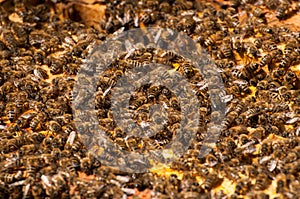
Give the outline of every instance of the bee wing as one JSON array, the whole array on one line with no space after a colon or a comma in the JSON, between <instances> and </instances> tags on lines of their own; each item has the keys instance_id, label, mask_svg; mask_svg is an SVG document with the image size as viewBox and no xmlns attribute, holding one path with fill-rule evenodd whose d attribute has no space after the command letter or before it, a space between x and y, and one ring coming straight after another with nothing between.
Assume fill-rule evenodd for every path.
<instances>
[{"instance_id":1,"label":"bee wing","mask_svg":"<svg viewBox=\"0 0 300 199\"><path fill-rule=\"evenodd\" d=\"M42 182L45 186L50 187L51 185L50 181L48 177L44 175L42 175L41 178Z\"/></svg>"},{"instance_id":2,"label":"bee wing","mask_svg":"<svg viewBox=\"0 0 300 199\"><path fill-rule=\"evenodd\" d=\"M69 136L66 142L67 143L71 145L73 144L76 136L76 132L74 131L72 131Z\"/></svg>"},{"instance_id":3,"label":"bee wing","mask_svg":"<svg viewBox=\"0 0 300 199\"><path fill-rule=\"evenodd\" d=\"M30 184L27 184L25 187L25 189L23 195L23 199L26 199L28 193L30 188Z\"/></svg>"}]
</instances>

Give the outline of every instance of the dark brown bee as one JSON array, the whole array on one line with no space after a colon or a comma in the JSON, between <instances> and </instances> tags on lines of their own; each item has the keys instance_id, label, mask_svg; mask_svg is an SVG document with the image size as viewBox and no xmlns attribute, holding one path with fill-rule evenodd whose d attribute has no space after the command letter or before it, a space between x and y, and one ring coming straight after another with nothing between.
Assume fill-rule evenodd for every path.
<instances>
[{"instance_id":1,"label":"dark brown bee","mask_svg":"<svg viewBox=\"0 0 300 199\"><path fill-rule=\"evenodd\" d=\"M247 74L251 75L259 68L259 64L257 63L251 63L253 64L249 64L245 66L245 70L247 71Z\"/></svg>"},{"instance_id":2,"label":"dark brown bee","mask_svg":"<svg viewBox=\"0 0 300 199\"><path fill-rule=\"evenodd\" d=\"M279 5L276 9L276 17L280 20L281 20L285 17L288 10L290 6L290 3L287 1L285 1Z\"/></svg>"},{"instance_id":3,"label":"dark brown bee","mask_svg":"<svg viewBox=\"0 0 300 199\"><path fill-rule=\"evenodd\" d=\"M271 54L267 54L263 57L262 58L260 62L260 66L262 67L268 64L270 64L273 58L273 55Z\"/></svg>"},{"instance_id":4,"label":"dark brown bee","mask_svg":"<svg viewBox=\"0 0 300 199\"><path fill-rule=\"evenodd\" d=\"M285 81L290 83L291 82L296 79L296 74L292 71L288 70L290 71L287 71L285 77L284 76Z\"/></svg>"},{"instance_id":5,"label":"dark brown bee","mask_svg":"<svg viewBox=\"0 0 300 199\"><path fill-rule=\"evenodd\" d=\"M282 79L283 77L285 72L284 69L280 68L277 68L279 69L274 69L276 70L272 71L272 74L271 74L273 78L273 79L277 80L275 79Z\"/></svg>"}]
</instances>

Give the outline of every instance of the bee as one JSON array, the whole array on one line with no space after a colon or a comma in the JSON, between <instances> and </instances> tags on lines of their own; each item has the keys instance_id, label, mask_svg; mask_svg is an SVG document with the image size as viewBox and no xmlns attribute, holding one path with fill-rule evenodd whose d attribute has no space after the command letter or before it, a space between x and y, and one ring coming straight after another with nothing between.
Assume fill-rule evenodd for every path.
<instances>
[{"instance_id":1,"label":"bee","mask_svg":"<svg viewBox=\"0 0 300 199\"><path fill-rule=\"evenodd\" d=\"M34 183L32 186L31 190L32 194L32 195L34 198L38 198L42 197L42 195L44 192L43 188L41 183Z\"/></svg>"},{"instance_id":2,"label":"bee","mask_svg":"<svg viewBox=\"0 0 300 199\"><path fill-rule=\"evenodd\" d=\"M222 181L222 179L221 179L215 174L209 174L206 178L204 182L201 186L204 188L202 189L209 190L210 190L215 187L219 185Z\"/></svg>"},{"instance_id":3,"label":"bee","mask_svg":"<svg viewBox=\"0 0 300 199\"><path fill-rule=\"evenodd\" d=\"M29 144L27 145L23 145L20 149L20 153L24 154L25 155L32 155L36 152L38 148L37 144Z\"/></svg>"},{"instance_id":4,"label":"bee","mask_svg":"<svg viewBox=\"0 0 300 199\"><path fill-rule=\"evenodd\" d=\"M286 183L285 184L285 179L282 179L282 176L281 179L280 177L278 181L277 179L276 188L276 193L283 193L285 191Z\"/></svg>"},{"instance_id":5,"label":"bee","mask_svg":"<svg viewBox=\"0 0 300 199\"><path fill-rule=\"evenodd\" d=\"M31 157L26 160L25 168L27 173L29 177L33 177L34 178L36 174L37 168L38 170L39 165L41 162L35 157Z\"/></svg>"},{"instance_id":6,"label":"bee","mask_svg":"<svg viewBox=\"0 0 300 199\"><path fill-rule=\"evenodd\" d=\"M271 183L271 181L266 173L259 173L256 178L255 184L254 185L254 189L257 190L265 190Z\"/></svg>"},{"instance_id":7,"label":"bee","mask_svg":"<svg viewBox=\"0 0 300 199\"><path fill-rule=\"evenodd\" d=\"M180 111L181 110L180 107L181 109L180 103L176 97L171 97L170 100L170 105L172 109L173 107L173 110Z\"/></svg>"},{"instance_id":8,"label":"bee","mask_svg":"<svg viewBox=\"0 0 300 199\"><path fill-rule=\"evenodd\" d=\"M265 19L256 17L254 16L253 16L249 18L247 22L248 22L249 25L253 27L258 26L264 23L265 23Z\"/></svg>"},{"instance_id":9,"label":"bee","mask_svg":"<svg viewBox=\"0 0 300 199\"><path fill-rule=\"evenodd\" d=\"M203 21L205 22L196 24L195 28L194 32L195 30L195 33L199 34L205 31L206 30L210 29L216 25L214 21ZM226 24L225 26L225 23L222 24L225 29ZM220 24L219 24L220 26L222 25Z\"/></svg>"},{"instance_id":10,"label":"bee","mask_svg":"<svg viewBox=\"0 0 300 199\"><path fill-rule=\"evenodd\" d=\"M20 91L19 93L18 91L17 97L15 101L16 101L16 104L17 108L24 112L26 110L29 108L28 95L25 91Z\"/></svg>"},{"instance_id":11,"label":"bee","mask_svg":"<svg viewBox=\"0 0 300 199\"><path fill-rule=\"evenodd\" d=\"M231 74L234 78L241 79L247 79L247 78L246 74L242 71L238 69L233 69L231 70Z\"/></svg>"},{"instance_id":12,"label":"bee","mask_svg":"<svg viewBox=\"0 0 300 199\"><path fill-rule=\"evenodd\" d=\"M204 40L204 44L207 48L209 46L213 46L216 42L217 38L216 34L214 34L207 36L208 37Z\"/></svg>"},{"instance_id":13,"label":"bee","mask_svg":"<svg viewBox=\"0 0 300 199\"><path fill-rule=\"evenodd\" d=\"M264 51L271 52L278 52L277 50L277 46L275 42L270 41L267 41L263 42L262 48Z\"/></svg>"},{"instance_id":14,"label":"bee","mask_svg":"<svg viewBox=\"0 0 300 199\"><path fill-rule=\"evenodd\" d=\"M62 129L61 125L57 122L53 120L49 122L48 125L48 130L55 133L58 133L62 131Z\"/></svg>"},{"instance_id":15,"label":"bee","mask_svg":"<svg viewBox=\"0 0 300 199\"><path fill-rule=\"evenodd\" d=\"M273 33L273 29L270 27L266 25L259 25L257 28L258 32L260 32L262 34L272 34Z\"/></svg>"},{"instance_id":16,"label":"bee","mask_svg":"<svg viewBox=\"0 0 300 199\"><path fill-rule=\"evenodd\" d=\"M253 41L254 45L258 48L261 48L263 43L263 38L259 37L261 38L257 38Z\"/></svg>"},{"instance_id":17,"label":"bee","mask_svg":"<svg viewBox=\"0 0 300 199\"><path fill-rule=\"evenodd\" d=\"M42 123L46 120L47 117L45 113L43 112L38 113L35 117L31 118L33 119L31 120L29 125L32 130L35 130L40 124L40 127L42 127Z\"/></svg>"},{"instance_id":18,"label":"bee","mask_svg":"<svg viewBox=\"0 0 300 199\"><path fill-rule=\"evenodd\" d=\"M141 106L147 102L147 98L144 96L137 96L139 97L135 97L137 98L130 101L129 109L135 110L139 108Z\"/></svg>"},{"instance_id":19,"label":"bee","mask_svg":"<svg viewBox=\"0 0 300 199\"><path fill-rule=\"evenodd\" d=\"M246 51L247 56L249 56L251 58L257 58L258 56L259 51L258 50L256 46L252 43L248 42L245 42L243 46L243 47Z\"/></svg>"},{"instance_id":20,"label":"bee","mask_svg":"<svg viewBox=\"0 0 300 199\"><path fill-rule=\"evenodd\" d=\"M11 184L9 183L11 183L15 181L21 180L23 176L23 172L19 170L18 172L12 174L3 172L3 173L0 174L0 178L3 182Z\"/></svg>"},{"instance_id":21,"label":"bee","mask_svg":"<svg viewBox=\"0 0 300 199\"><path fill-rule=\"evenodd\" d=\"M273 71L272 72L271 77L272 75L273 79L282 79L285 73L284 69L280 68L277 69Z\"/></svg>"},{"instance_id":22,"label":"bee","mask_svg":"<svg viewBox=\"0 0 300 199\"><path fill-rule=\"evenodd\" d=\"M228 113L225 118L221 123L221 125L223 129L227 129L238 116L238 113L234 111L233 111L229 113Z\"/></svg>"},{"instance_id":23,"label":"bee","mask_svg":"<svg viewBox=\"0 0 300 199\"><path fill-rule=\"evenodd\" d=\"M292 53L293 52L295 47L296 47L296 44L294 42L296 41L289 41L285 44L284 51L284 55L288 55Z\"/></svg>"},{"instance_id":24,"label":"bee","mask_svg":"<svg viewBox=\"0 0 300 199\"><path fill-rule=\"evenodd\" d=\"M290 3L289 3L286 1L282 3L276 8L276 17L280 20L284 19L285 15L286 17L286 13L287 13L290 6Z\"/></svg>"},{"instance_id":25,"label":"bee","mask_svg":"<svg viewBox=\"0 0 300 199\"><path fill-rule=\"evenodd\" d=\"M169 2L163 2L159 4L159 9L161 12L168 13L171 11L171 4L170 6Z\"/></svg>"},{"instance_id":26,"label":"bee","mask_svg":"<svg viewBox=\"0 0 300 199\"><path fill-rule=\"evenodd\" d=\"M296 74L292 71L288 70L285 75L284 78L285 81L291 83L289 82L293 82L296 78Z\"/></svg>"},{"instance_id":27,"label":"bee","mask_svg":"<svg viewBox=\"0 0 300 199\"><path fill-rule=\"evenodd\" d=\"M177 0L172 6L172 11L175 15L176 14L180 11L183 10L188 10L192 8L193 7L193 3L191 2L181 0Z\"/></svg>"},{"instance_id":28,"label":"bee","mask_svg":"<svg viewBox=\"0 0 300 199\"><path fill-rule=\"evenodd\" d=\"M266 65L271 64L272 60L274 56L274 54L270 53L268 54L267 54L264 56L262 58L260 62L260 67L262 67Z\"/></svg>"},{"instance_id":29,"label":"bee","mask_svg":"<svg viewBox=\"0 0 300 199\"><path fill-rule=\"evenodd\" d=\"M147 95L150 100L155 99L158 97L161 92L161 90L162 90L160 86L158 86L152 85L148 90Z\"/></svg>"},{"instance_id":30,"label":"bee","mask_svg":"<svg viewBox=\"0 0 300 199\"><path fill-rule=\"evenodd\" d=\"M17 117L19 113L19 109L17 107L16 103L12 102L8 102L10 103L7 103L5 109L5 113L7 117L11 122L15 120Z\"/></svg>"},{"instance_id":31,"label":"bee","mask_svg":"<svg viewBox=\"0 0 300 199\"><path fill-rule=\"evenodd\" d=\"M193 68L191 64L190 63L186 63L186 62L181 65L182 69L183 72L185 77L190 78L195 74L193 73L195 73Z\"/></svg>"},{"instance_id":32,"label":"bee","mask_svg":"<svg viewBox=\"0 0 300 199\"><path fill-rule=\"evenodd\" d=\"M144 66L146 62L141 62L138 60L133 60L129 59L131 60L125 60L126 65L127 63L128 68L139 68Z\"/></svg>"},{"instance_id":33,"label":"bee","mask_svg":"<svg viewBox=\"0 0 300 199\"><path fill-rule=\"evenodd\" d=\"M279 67L282 68L288 68L293 62L297 57L298 55L297 56L295 52L290 53L292 54L286 55L285 55L279 64Z\"/></svg>"},{"instance_id":34,"label":"bee","mask_svg":"<svg viewBox=\"0 0 300 199\"><path fill-rule=\"evenodd\" d=\"M219 161L214 155L210 154L206 156L206 161L207 165L211 167L215 167L219 162Z\"/></svg>"},{"instance_id":35,"label":"bee","mask_svg":"<svg viewBox=\"0 0 300 199\"><path fill-rule=\"evenodd\" d=\"M251 63L253 64L249 64L245 66L245 70L247 71L247 74L251 75L253 73L259 68L259 64L257 63Z\"/></svg>"},{"instance_id":36,"label":"bee","mask_svg":"<svg viewBox=\"0 0 300 199\"><path fill-rule=\"evenodd\" d=\"M295 162L298 158L298 154L296 152L292 151L291 151L287 153L287 155L283 160L284 163L290 163Z\"/></svg>"},{"instance_id":37,"label":"bee","mask_svg":"<svg viewBox=\"0 0 300 199\"><path fill-rule=\"evenodd\" d=\"M56 162L56 158L51 154L42 154L41 157L46 165L51 165Z\"/></svg>"},{"instance_id":38,"label":"bee","mask_svg":"<svg viewBox=\"0 0 300 199\"><path fill-rule=\"evenodd\" d=\"M226 89L228 93L232 94L236 96L239 96L241 94L240 89L241 88L237 85L235 84Z\"/></svg>"},{"instance_id":39,"label":"bee","mask_svg":"<svg viewBox=\"0 0 300 199\"><path fill-rule=\"evenodd\" d=\"M52 62L50 66L49 65L50 73L54 75L61 73L63 69L63 64L62 66L60 62Z\"/></svg>"},{"instance_id":40,"label":"bee","mask_svg":"<svg viewBox=\"0 0 300 199\"><path fill-rule=\"evenodd\" d=\"M220 49L220 51L225 58L229 58L232 57L233 53L230 45L228 44L223 44Z\"/></svg>"},{"instance_id":41,"label":"bee","mask_svg":"<svg viewBox=\"0 0 300 199\"><path fill-rule=\"evenodd\" d=\"M193 30L196 25L196 23L192 17L185 17L178 23L180 24L178 24L183 31L184 32L189 35L191 34L191 30Z\"/></svg>"}]
</instances>

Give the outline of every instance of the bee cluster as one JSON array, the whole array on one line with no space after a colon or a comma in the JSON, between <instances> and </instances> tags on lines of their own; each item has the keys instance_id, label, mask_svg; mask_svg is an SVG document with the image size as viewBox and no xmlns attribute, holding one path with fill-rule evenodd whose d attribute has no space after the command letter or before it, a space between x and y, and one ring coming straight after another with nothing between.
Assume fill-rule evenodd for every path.
<instances>
[{"instance_id":1,"label":"bee cluster","mask_svg":"<svg viewBox=\"0 0 300 199\"><path fill-rule=\"evenodd\" d=\"M300 198L300 114L300 75L299 71L300 51L300 32L283 26L270 25L269 13L273 14L275 19L285 20L298 14L299 6L298 1L282 0L238 0L208 2L200 1L166 0L150 0L94 1L106 5L105 15L99 22L101 28L97 29L69 19L61 19L56 11L56 5L69 3L57 1L31 1L5 0L0 2L0 118L0 140L1 144L0 165L0 198L115 198L138 197L137 193L149 190L152 198ZM89 143L92 136L78 135L74 122L72 111L73 90L77 72L95 45L100 44L104 40L131 28L144 28L145 26L166 28L186 34L209 53L221 75L222 79L212 76L205 80L192 64L179 55L160 49L142 48L130 53L121 55L97 82L96 107L100 128L104 130L109 139L127 151L161 149L171 141L183 118L181 114L182 105L169 87L145 84L131 96L126 96L129 102L130 118L135 120L140 126L146 126L150 119L164 126L159 132L149 138L127 137L123 129L117 126L110 111L111 103L110 99L111 93L106 91L115 86L120 78L135 68L147 67L151 62L166 65L170 72L177 71L188 80L201 105L199 109L200 118L195 139L181 158L173 162L169 169L174 172L168 176L154 172L135 174L123 172L105 166L95 157L89 153L84 144ZM219 120L220 112L212 111L206 80L214 84L224 83L224 90L214 88L211 92L216 94L227 105L224 120ZM211 122L222 127L221 134L216 143L206 139L217 133L214 128L207 131L206 125ZM160 103L169 110L163 118L161 113L152 113L150 107ZM201 146L211 150L208 155L200 158ZM107 156L107 161L117 161L118 155L116 151L116 156ZM162 77L167 80L171 77L169 73L162 73ZM83 122L78 131L87 131ZM231 189L227 189L226 182L230 182Z\"/></svg>"}]
</instances>

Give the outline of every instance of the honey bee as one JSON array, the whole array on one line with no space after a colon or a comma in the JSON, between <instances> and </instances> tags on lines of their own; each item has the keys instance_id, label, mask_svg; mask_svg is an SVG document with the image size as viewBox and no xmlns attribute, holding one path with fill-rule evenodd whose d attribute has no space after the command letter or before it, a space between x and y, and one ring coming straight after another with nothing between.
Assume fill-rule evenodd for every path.
<instances>
[{"instance_id":1,"label":"honey bee","mask_svg":"<svg viewBox=\"0 0 300 199\"><path fill-rule=\"evenodd\" d=\"M19 113L19 111L17 107L16 103L12 102L8 102L10 103L7 103L5 109L5 113L7 116L7 117L10 121L14 121L17 117Z\"/></svg>"},{"instance_id":2,"label":"honey bee","mask_svg":"<svg viewBox=\"0 0 300 199\"><path fill-rule=\"evenodd\" d=\"M279 67L282 68L288 68L296 58L297 57L296 53L292 52L291 54L285 55L279 64Z\"/></svg>"},{"instance_id":3,"label":"honey bee","mask_svg":"<svg viewBox=\"0 0 300 199\"><path fill-rule=\"evenodd\" d=\"M281 179L280 178L277 182L276 187L276 193L283 193L285 190L285 186L286 188L285 184L285 180Z\"/></svg>"},{"instance_id":4,"label":"honey bee","mask_svg":"<svg viewBox=\"0 0 300 199\"><path fill-rule=\"evenodd\" d=\"M160 86L157 86L153 85L148 89L148 93L147 94L149 99L156 99L161 92L161 90Z\"/></svg>"},{"instance_id":5,"label":"honey bee","mask_svg":"<svg viewBox=\"0 0 300 199\"><path fill-rule=\"evenodd\" d=\"M207 154L206 160L206 164L207 162L208 166L212 167L216 166L219 162L219 161L214 155L210 154L208 156Z\"/></svg>"},{"instance_id":6,"label":"honey bee","mask_svg":"<svg viewBox=\"0 0 300 199\"><path fill-rule=\"evenodd\" d=\"M271 52L270 54L267 54L263 57L262 58L260 62L260 66L262 67L268 64L271 64L272 60L274 56Z\"/></svg>"},{"instance_id":7,"label":"honey bee","mask_svg":"<svg viewBox=\"0 0 300 199\"><path fill-rule=\"evenodd\" d=\"M171 11L171 4L170 6L169 2L163 2L159 4L159 9L161 12L168 13Z\"/></svg>"},{"instance_id":8,"label":"honey bee","mask_svg":"<svg viewBox=\"0 0 300 199\"><path fill-rule=\"evenodd\" d=\"M218 186L222 181L222 179L221 179L215 174L209 174L206 178L204 182L201 186L204 188L202 189L209 190L210 190L214 187Z\"/></svg>"},{"instance_id":9,"label":"honey bee","mask_svg":"<svg viewBox=\"0 0 300 199\"><path fill-rule=\"evenodd\" d=\"M33 157L30 158L29 157L26 161L26 164L25 165L26 171L29 177L33 177L34 178L36 174L36 172L39 166L39 163L41 163L37 158Z\"/></svg>"},{"instance_id":10,"label":"honey bee","mask_svg":"<svg viewBox=\"0 0 300 199\"><path fill-rule=\"evenodd\" d=\"M256 46L252 43L248 42L245 42L243 46L243 47L246 51L247 56L249 56L251 58L257 58L258 56L259 51L258 50Z\"/></svg>"},{"instance_id":11,"label":"honey bee","mask_svg":"<svg viewBox=\"0 0 300 199\"><path fill-rule=\"evenodd\" d=\"M176 97L171 97L170 100L170 105L174 110L178 111L182 110L179 108L181 108L180 103Z\"/></svg>"},{"instance_id":12,"label":"honey bee","mask_svg":"<svg viewBox=\"0 0 300 199\"><path fill-rule=\"evenodd\" d=\"M290 71L287 71L284 78L286 82L290 83L294 81L296 78L296 76L294 72L289 70Z\"/></svg>"},{"instance_id":13,"label":"honey bee","mask_svg":"<svg viewBox=\"0 0 300 199\"><path fill-rule=\"evenodd\" d=\"M193 7L193 3L192 2L188 2L180 0L178 0L175 2L176 3L172 5L172 11L175 15L176 14L180 11L183 10L188 10L192 8Z\"/></svg>"},{"instance_id":14,"label":"honey bee","mask_svg":"<svg viewBox=\"0 0 300 199\"><path fill-rule=\"evenodd\" d=\"M273 52L279 52L277 51L278 49L276 43L272 41L267 41L263 42L262 48L264 51Z\"/></svg>"},{"instance_id":15,"label":"honey bee","mask_svg":"<svg viewBox=\"0 0 300 199\"><path fill-rule=\"evenodd\" d=\"M283 70L285 69L279 68L277 69L271 72L273 73L271 74L274 80L275 79L282 79L284 75L285 71Z\"/></svg>"},{"instance_id":16,"label":"honey bee","mask_svg":"<svg viewBox=\"0 0 300 199\"><path fill-rule=\"evenodd\" d=\"M31 118L33 119L31 120L29 125L32 130L35 130L39 125L41 128L42 123L46 120L47 117L45 113L43 112L38 113L35 117Z\"/></svg>"},{"instance_id":17,"label":"honey bee","mask_svg":"<svg viewBox=\"0 0 300 199\"><path fill-rule=\"evenodd\" d=\"M184 63L181 65L184 75L186 76L184 77L191 78L194 74L194 70L191 64L189 63Z\"/></svg>"},{"instance_id":18,"label":"honey bee","mask_svg":"<svg viewBox=\"0 0 300 199\"><path fill-rule=\"evenodd\" d=\"M228 113L225 118L222 122L221 125L223 129L227 129L231 124L238 116L238 113L234 111L233 111L229 113Z\"/></svg>"},{"instance_id":19,"label":"honey bee","mask_svg":"<svg viewBox=\"0 0 300 199\"><path fill-rule=\"evenodd\" d=\"M56 133L58 133L62 131L62 129L61 125L57 122L53 120L49 122L48 127L49 131Z\"/></svg>"},{"instance_id":20,"label":"honey bee","mask_svg":"<svg viewBox=\"0 0 300 199\"><path fill-rule=\"evenodd\" d=\"M0 178L3 182L11 184L9 183L11 183L15 181L21 180L23 176L23 172L19 170L18 172L12 174L8 173L1 173Z\"/></svg>"},{"instance_id":21,"label":"honey bee","mask_svg":"<svg viewBox=\"0 0 300 199\"><path fill-rule=\"evenodd\" d=\"M261 25L261 24L265 23L265 19L256 17L255 16L251 16L253 17L250 17L247 21L249 25L254 27L257 26Z\"/></svg>"},{"instance_id":22,"label":"honey bee","mask_svg":"<svg viewBox=\"0 0 300 199\"><path fill-rule=\"evenodd\" d=\"M276 17L280 20L281 20L285 17L288 10L289 10L290 4L288 1L284 1L283 3L279 4L279 5L276 9Z\"/></svg>"},{"instance_id":23,"label":"honey bee","mask_svg":"<svg viewBox=\"0 0 300 199\"><path fill-rule=\"evenodd\" d=\"M265 189L270 185L271 181L272 180L270 180L268 175L264 173L259 173L256 178L255 184L254 187L255 190L263 190Z\"/></svg>"}]
</instances>

